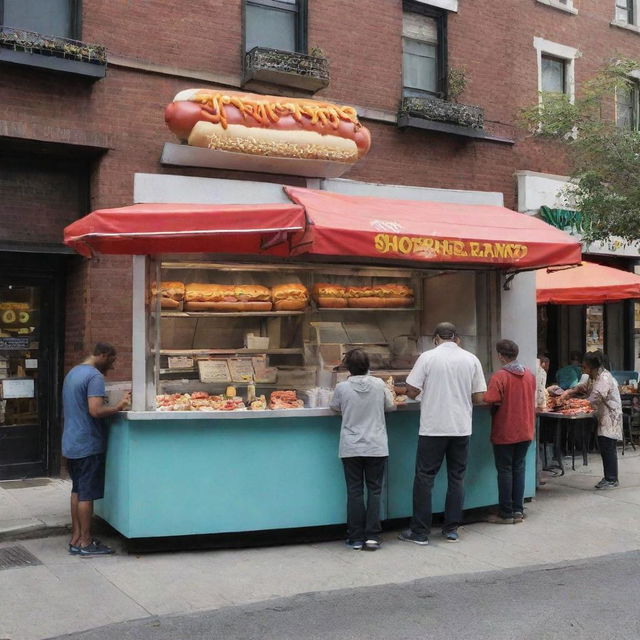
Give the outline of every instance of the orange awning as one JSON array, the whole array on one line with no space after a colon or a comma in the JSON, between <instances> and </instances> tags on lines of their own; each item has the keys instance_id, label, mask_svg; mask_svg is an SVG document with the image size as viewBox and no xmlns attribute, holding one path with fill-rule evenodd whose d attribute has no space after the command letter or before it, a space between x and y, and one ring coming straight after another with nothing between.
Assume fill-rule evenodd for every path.
<instances>
[{"instance_id":1,"label":"orange awning","mask_svg":"<svg viewBox=\"0 0 640 640\"><path fill-rule=\"evenodd\" d=\"M502 207L399 200L354 196L285 186L285 191L294 203L246 205L146 204L95 211L65 228L64 242L86 257L95 253L119 254L202 253L247 254L273 254L281 256L320 256L355 261L362 259L379 263L407 263L448 265L515 270L533 269L553 265L575 265L581 261L581 246L574 238L537 219Z\"/></svg>"},{"instance_id":2,"label":"orange awning","mask_svg":"<svg viewBox=\"0 0 640 640\"><path fill-rule=\"evenodd\" d=\"M64 231L64 243L83 255L90 256L95 253L114 254L206 253L251 254L261 253L265 245L272 245L287 238L287 234L302 230L305 225L304 209L294 204L227 205L175 204L155 203L134 205L118 208L97 210L66 227Z\"/></svg>"},{"instance_id":3,"label":"orange awning","mask_svg":"<svg viewBox=\"0 0 640 640\"><path fill-rule=\"evenodd\" d=\"M476 267L524 270L553 265L572 265L581 261L581 245L576 239L538 219L498 206L475 205L403 200L348 195L286 186L285 191L294 202L304 207L308 225L304 233L294 234L292 242L293 255L312 254L328 256L351 256L373 258L381 262L392 260L476 266Z\"/></svg>"},{"instance_id":4,"label":"orange awning","mask_svg":"<svg viewBox=\"0 0 640 640\"><path fill-rule=\"evenodd\" d=\"M575 305L598 304L636 298L640 299L640 276L630 272L589 262L583 262L579 267L564 269L541 269L536 272L537 304L554 304Z\"/></svg>"}]
</instances>

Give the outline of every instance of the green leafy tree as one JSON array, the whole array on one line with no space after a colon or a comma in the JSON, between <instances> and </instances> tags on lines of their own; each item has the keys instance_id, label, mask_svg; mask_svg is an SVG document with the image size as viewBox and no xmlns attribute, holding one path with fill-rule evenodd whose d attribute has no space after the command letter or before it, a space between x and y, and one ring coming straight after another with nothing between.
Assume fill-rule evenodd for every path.
<instances>
[{"instance_id":1,"label":"green leafy tree","mask_svg":"<svg viewBox=\"0 0 640 640\"><path fill-rule=\"evenodd\" d=\"M572 165L571 185L567 190L567 196L575 203L575 207L582 215L582 230L586 241L606 241L615 236L629 243L640 242L640 131L616 126L614 113L616 92L628 92L633 86L632 72L640 69L639 61L623 58L609 62L596 76L582 84L580 94L573 103L566 94L542 93L538 104L522 111L522 123L535 137L558 141L566 147L568 158Z\"/></svg>"}]
</instances>

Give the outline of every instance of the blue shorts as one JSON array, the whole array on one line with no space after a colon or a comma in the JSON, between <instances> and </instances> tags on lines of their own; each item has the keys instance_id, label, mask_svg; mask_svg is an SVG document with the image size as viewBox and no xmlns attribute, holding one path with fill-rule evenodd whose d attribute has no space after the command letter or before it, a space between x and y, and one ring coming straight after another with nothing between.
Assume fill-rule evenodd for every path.
<instances>
[{"instance_id":1,"label":"blue shorts","mask_svg":"<svg viewBox=\"0 0 640 640\"><path fill-rule=\"evenodd\" d=\"M91 501L103 498L104 494L105 472L105 453L100 453L77 459L69 459L67 460L69 474L72 480L72 493L77 493L79 501Z\"/></svg>"}]
</instances>

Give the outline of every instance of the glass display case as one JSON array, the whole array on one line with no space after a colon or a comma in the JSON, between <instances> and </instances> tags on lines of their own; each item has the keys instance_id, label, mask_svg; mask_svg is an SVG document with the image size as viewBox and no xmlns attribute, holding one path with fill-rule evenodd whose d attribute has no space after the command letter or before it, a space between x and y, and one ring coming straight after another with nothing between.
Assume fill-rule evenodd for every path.
<instances>
[{"instance_id":1,"label":"glass display case","mask_svg":"<svg viewBox=\"0 0 640 640\"><path fill-rule=\"evenodd\" d=\"M348 374L341 367L342 357L349 349L359 347L369 352L373 375L403 381L418 355L422 301L421 277L409 270L297 264L283 265L172 260L155 262L152 266L151 283L152 335L158 408L175 405L175 410L192 409L195 394L198 408L234 408L228 402L234 397L238 408L267 408L273 391L296 391L296 401L307 407L328 406L331 388ZM215 407L208 402L205 394L217 398ZM187 401L185 394L191 394L191 407Z\"/></svg>"}]
</instances>

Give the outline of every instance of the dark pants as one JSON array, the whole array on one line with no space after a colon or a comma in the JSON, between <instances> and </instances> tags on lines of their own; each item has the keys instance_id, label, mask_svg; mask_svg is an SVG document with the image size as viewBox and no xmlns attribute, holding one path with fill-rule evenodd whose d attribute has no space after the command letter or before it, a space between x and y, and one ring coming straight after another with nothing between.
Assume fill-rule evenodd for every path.
<instances>
[{"instance_id":1,"label":"dark pants","mask_svg":"<svg viewBox=\"0 0 640 640\"><path fill-rule=\"evenodd\" d=\"M515 512L524 513L525 464L526 456L530 441L509 444L493 444L494 455L498 478L499 507L501 518L512 518Z\"/></svg>"},{"instance_id":2,"label":"dark pants","mask_svg":"<svg viewBox=\"0 0 640 640\"><path fill-rule=\"evenodd\" d=\"M411 529L414 533L422 535L430 533L432 518L432 490L435 478L446 456L448 482L446 498L443 531L454 531L463 520L464 480L468 454L469 436L419 436L413 492L413 517L411 521Z\"/></svg>"},{"instance_id":3,"label":"dark pants","mask_svg":"<svg viewBox=\"0 0 640 640\"><path fill-rule=\"evenodd\" d=\"M617 441L615 439L602 436L598 436L598 443L603 463L604 478L609 481L618 481Z\"/></svg>"},{"instance_id":4,"label":"dark pants","mask_svg":"<svg viewBox=\"0 0 640 640\"><path fill-rule=\"evenodd\" d=\"M379 540L382 529L380 519L381 494L382 490L385 466L388 457L347 457L342 459L347 489L347 538L354 541ZM367 488L367 503L365 509L364 496L364 483Z\"/></svg>"}]
</instances>

